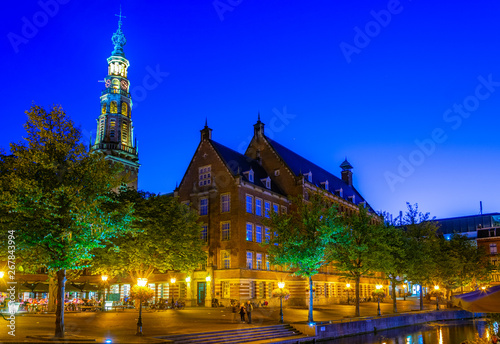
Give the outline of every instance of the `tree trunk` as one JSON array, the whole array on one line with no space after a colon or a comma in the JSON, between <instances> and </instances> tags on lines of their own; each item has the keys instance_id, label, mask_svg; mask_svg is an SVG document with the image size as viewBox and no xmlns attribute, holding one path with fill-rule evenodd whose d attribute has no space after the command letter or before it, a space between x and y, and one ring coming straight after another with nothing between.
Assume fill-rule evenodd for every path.
<instances>
[{"instance_id":1,"label":"tree trunk","mask_svg":"<svg viewBox=\"0 0 500 344\"><path fill-rule=\"evenodd\" d=\"M355 311L355 317L359 317L360 315L360 301L359 297L360 291L360 276L358 275L355 280L355 306L356 304Z\"/></svg>"},{"instance_id":2,"label":"tree trunk","mask_svg":"<svg viewBox=\"0 0 500 344\"><path fill-rule=\"evenodd\" d=\"M61 270L57 271L57 280L58 286L57 293L57 299L56 318L55 337L60 338L64 337L65 328L64 323L64 297L65 291L66 273L66 269Z\"/></svg>"},{"instance_id":3,"label":"tree trunk","mask_svg":"<svg viewBox=\"0 0 500 344\"><path fill-rule=\"evenodd\" d=\"M309 306L308 319L308 323L310 324L314 322L313 317L313 283L312 278L313 277L309 276Z\"/></svg>"},{"instance_id":4,"label":"tree trunk","mask_svg":"<svg viewBox=\"0 0 500 344\"><path fill-rule=\"evenodd\" d=\"M48 307L48 312L53 313L55 313L56 309L57 292L58 290L56 275L53 274L55 273L49 273L49 286Z\"/></svg>"},{"instance_id":5,"label":"tree trunk","mask_svg":"<svg viewBox=\"0 0 500 344\"><path fill-rule=\"evenodd\" d=\"M420 310L423 310L424 306L423 308L423 286L424 285L420 284Z\"/></svg>"},{"instance_id":6,"label":"tree trunk","mask_svg":"<svg viewBox=\"0 0 500 344\"><path fill-rule=\"evenodd\" d=\"M397 313L397 307L396 290L396 280L395 277L392 281L392 289L393 307L393 313Z\"/></svg>"}]
</instances>

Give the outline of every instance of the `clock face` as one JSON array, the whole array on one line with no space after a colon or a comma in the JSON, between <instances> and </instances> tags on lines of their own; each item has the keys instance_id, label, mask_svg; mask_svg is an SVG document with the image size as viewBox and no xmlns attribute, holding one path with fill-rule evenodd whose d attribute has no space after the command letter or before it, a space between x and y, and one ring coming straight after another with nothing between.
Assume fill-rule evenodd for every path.
<instances>
[{"instance_id":1,"label":"clock face","mask_svg":"<svg viewBox=\"0 0 500 344\"><path fill-rule=\"evenodd\" d=\"M109 88L111 84L111 80L109 79L108 78L105 82L106 89L107 88Z\"/></svg>"},{"instance_id":2,"label":"clock face","mask_svg":"<svg viewBox=\"0 0 500 344\"><path fill-rule=\"evenodd\" d=\"M125 80L121 80L121 87L123 90L127 90L128 84L129 83Z\"/></svg>"}]
</instances>

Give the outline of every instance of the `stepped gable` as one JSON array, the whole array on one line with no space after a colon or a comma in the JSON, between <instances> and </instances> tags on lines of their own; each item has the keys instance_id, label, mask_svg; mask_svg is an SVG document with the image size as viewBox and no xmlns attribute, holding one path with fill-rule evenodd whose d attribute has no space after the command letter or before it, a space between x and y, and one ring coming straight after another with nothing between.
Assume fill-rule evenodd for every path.
<instances>
[{"instance_id":1,"label":"stepped gable","mask_svg":"<svg viewBox=\"0 0 500 344\"><path fill-rule=\"evenodd\" d=\"M212 146L224 162L231 173L235 176L241 176L243 180L266 189L266 185L261 181L269 176L263 167L259 163L259 162L244 155L213 140L209 140ZM271 191L279 194L284 195L283 191L275 183L271 183ZM253 169L254 175L254 182L249 181L247 172Z\"/></svg>"}]
</instances>

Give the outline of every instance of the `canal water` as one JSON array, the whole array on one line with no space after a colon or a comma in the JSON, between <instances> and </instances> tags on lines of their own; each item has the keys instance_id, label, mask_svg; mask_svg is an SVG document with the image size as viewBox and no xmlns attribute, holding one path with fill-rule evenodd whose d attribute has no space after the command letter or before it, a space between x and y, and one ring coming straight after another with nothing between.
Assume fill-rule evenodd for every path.
<instances>
[{"instance_id":1,"label":"canal water","mask_svg":"<svg viewBox=\"0 0 500 344\"><path fill-rule=\"evenodd\" d=\"M389 330L379 331L375 334L371 334L361 335L332 340L324 342L330 344L459 344L464 341L474 339L477 332L481 337L486 336L486 323L483 319L472 321L457 321L435 322Z\"/></svg>"}]
</instances>

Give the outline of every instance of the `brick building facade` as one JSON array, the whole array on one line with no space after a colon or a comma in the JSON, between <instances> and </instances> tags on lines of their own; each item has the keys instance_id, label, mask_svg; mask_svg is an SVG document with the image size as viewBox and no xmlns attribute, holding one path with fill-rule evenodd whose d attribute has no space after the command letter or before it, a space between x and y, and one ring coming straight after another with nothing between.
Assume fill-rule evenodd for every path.
<instances>
[{"instance_id":1,"label":"brick building facade","mask_svg":"<svg viewBox=\"0 0 500 344\"><path fill-rule=\"evenodd\" d=\"M361 204L370 207L352 184L352 167L346 160L342 164L341 179L335 176L264 135L264 125L259 119L254 126L254 135L245 153L241 154L213 140L212 131L207 125L202 129L200 142L180 184L175 191L180 200L198 211L203 229L201 235L206 244L205 248L208 254L207 264L193 274L191 283L193 303L208 305L213 297L227 305L231 299L259 301L265 299L272 302L271 293L279 281L284 281L291 294L290 303L304 305L307 301L307 280L292 276L280 267L270 265L269 258L263 245L271 229L265 226L264 220L272 210L279 213L288 211L290 206L289 197L301 195L307 200L309 195L321 190L337 204L341 212L353 212ZM346 296L346 281L340 279L332 267L324 267L313 279L315 286L315 303L320 304L335 302ZM377 281L363 278L361 286L361 297L371 295Z\"/></svg>"}]
</instances>

